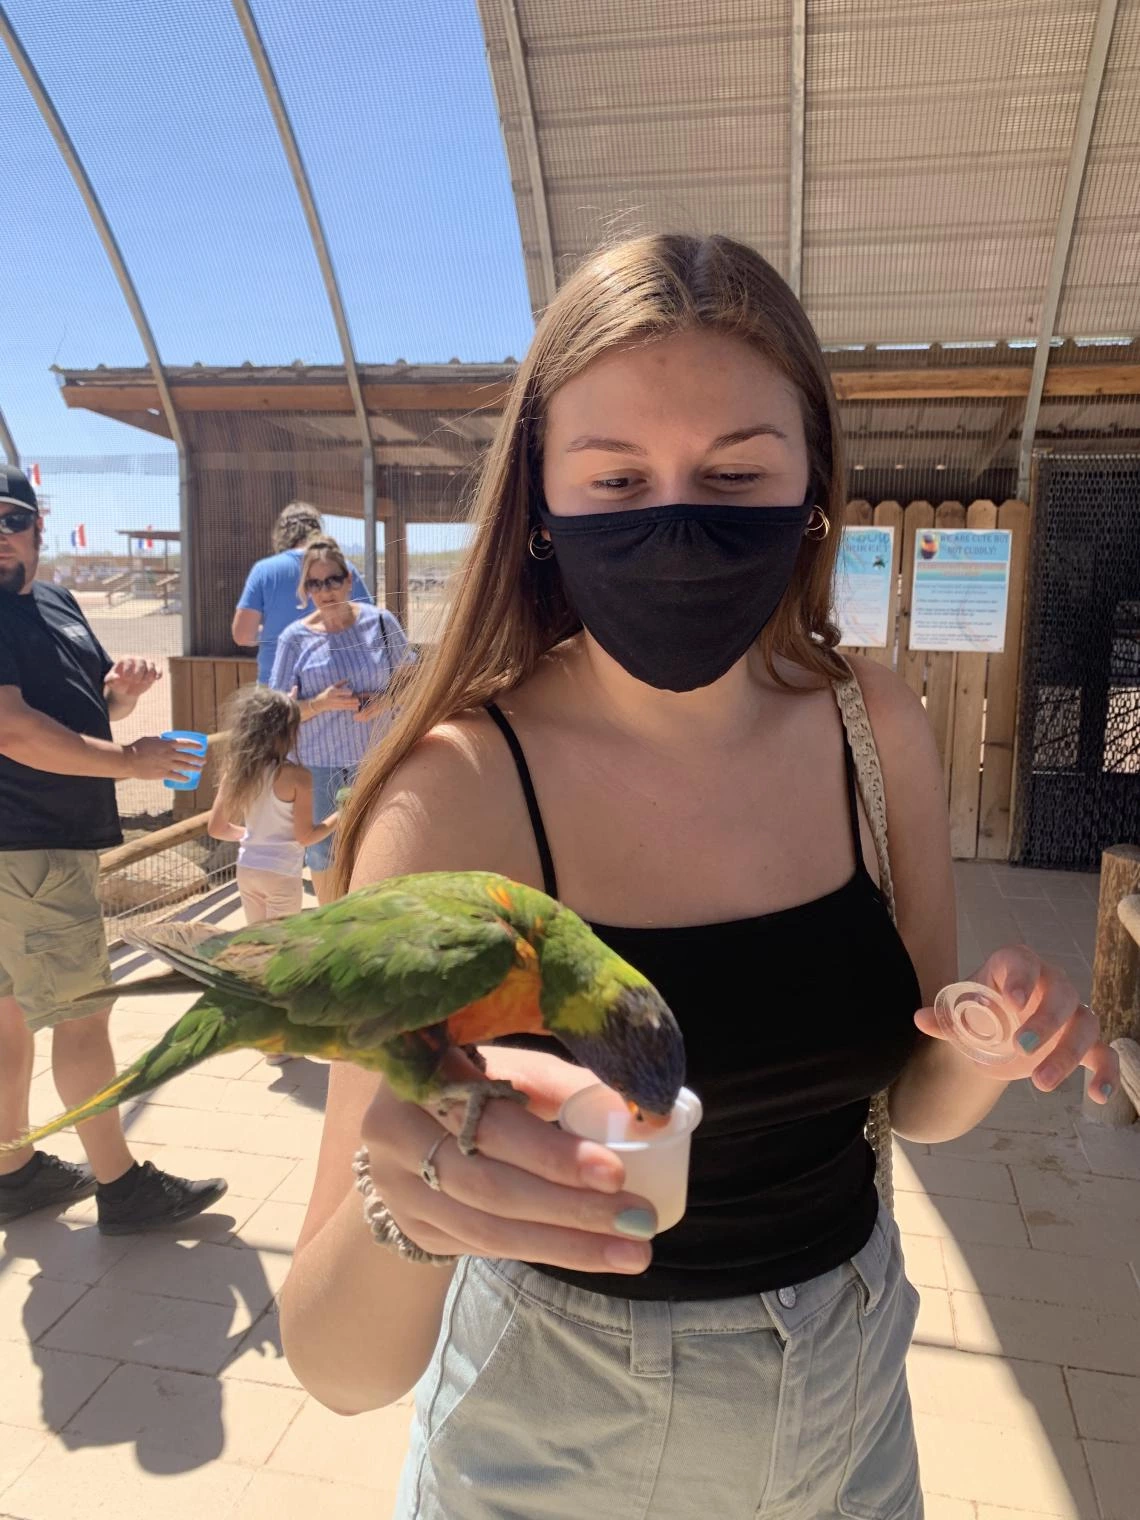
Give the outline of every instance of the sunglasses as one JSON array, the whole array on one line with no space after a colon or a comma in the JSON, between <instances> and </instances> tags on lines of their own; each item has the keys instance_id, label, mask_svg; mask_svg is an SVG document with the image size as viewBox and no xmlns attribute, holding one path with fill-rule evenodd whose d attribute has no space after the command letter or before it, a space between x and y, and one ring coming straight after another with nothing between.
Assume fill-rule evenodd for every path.
<instances>
[{"instance_id":1,"label":"sunglasses","mask_svg":"<svg viewBox=\"0 0 1140 1520\"><path fill-rule=\"evenodd\" d=\"M311 595L319 591L330 590L343 585L349 577L343 573L339 573L325 578L310 578L305 580L303 589Z\"/></svg>"},{"instance_id":2,"label":"sunglasses","mask_svg":"<svg viewBox=\"0 0 1140 1520\"><path fill-rule=\"evenodd\" d=\"M26 508L21 507L0 516L0 534L10 536L23 533L29 530L37 520L38 513Z\"/></svg>"}]
</instances>

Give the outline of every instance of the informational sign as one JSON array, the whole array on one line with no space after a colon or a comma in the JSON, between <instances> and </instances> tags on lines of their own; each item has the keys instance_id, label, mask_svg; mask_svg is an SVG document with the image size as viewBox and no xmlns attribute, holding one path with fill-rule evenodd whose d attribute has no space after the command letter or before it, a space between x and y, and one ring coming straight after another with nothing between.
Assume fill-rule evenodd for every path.
<instances>
[{"instance_id":1,"label":"informational sign","mask_svg":"<svg viewBox=\"0 0 1140 1520\"><path fill-rule=\"evenodd\" d=\"M918 529L916 544L909 648L916 650L999 653L1004 649L1008 604L1011 536L1010 530L938 529Z\"/></svg>"},{"instance_id":2,"label":"informational sign","mask_svg":"<svg viewBox=\"0 0 1140 1520\"><path fill-rule=\"evenodd\" d=\"M894 526L883 527L863 526L846 527L843 531L837 562L835 582L835 614L843 644L850 647L881 648L893 641L893 631L889 626L894 558Z\"/></svg>"}]
</instances>

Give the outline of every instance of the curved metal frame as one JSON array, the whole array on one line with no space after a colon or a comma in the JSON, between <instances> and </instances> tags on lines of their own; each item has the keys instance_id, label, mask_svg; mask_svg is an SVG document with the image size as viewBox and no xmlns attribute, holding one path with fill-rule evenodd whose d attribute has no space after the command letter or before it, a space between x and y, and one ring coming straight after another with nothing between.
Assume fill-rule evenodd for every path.
<instances>
[{"instance_id":1,"label":"curved metal frame","mask_svg":"<svg viewBox=\"0 0 1140 1520\"><path fill-rule=\"evenodd\" d=\"M365 580L374 597L377 593L376 512L375 465L372 437L353 343L339 284L316 201L292 123L262 37L248 0L231 0L269 105L306 219L342 351L348 385L360 432L363 451L363 513L365 533Z\"/></svg>"},{"instance_id":2,"label":"curved metal frame","mask_svg":"<svg viewBox=\"0 0 1140 1520\"><path fill-rule=\"evenodd\" d=\"M549 304L556 292L557 283L546 189L538 143L534 108L517 10L516 0L500 0L500 7L521 121L521 126L538 241L538 250L542 281L542 304Z\"/></svg>"},{"instance_id":3,"label":"curved metal frame","mask_svg":"<svg viewBox=\"0 0 1140 1520\"><path fill-rule=\"evenodd\" d=\"M13 437L2 410L0 410L0 444L3 448L7 458L7 462L15 467L20 469L20 456Z\"/></svg>"},{"instance_id":4,"label":"curved metal frame","mask_svg":"<svg viewBox=\"0 0 1140 1520\"><path fill-rule=\"evenodd\" d=\"M191 623L192 546L190 536L190 474L187 447L154 336L120 248L89 176L44 84L18 36L4 8L0 4L0 33L40 112L79 191L111 265L145 351L172 440L177 448L179 472L179 516L181 539L181 620L183 653L190 653L192 632Z\"/></svg>"},{"instance_id":5,"label":"curved metal frame","mask_svg":"<svg viewBox=\"0 0 1140 1520\"><path fill-rule=\"evenodd\" d=\"M1020 499L1028 499L1031 458L1051 346L1070 253L1073 233L1119 0L1100 0L1075 127L1060 209L1058 215L1049 274L1043 300L1032 373L1020 439L1017 493Z\"/></svg>"},{"instance_id":6,"label":"curved metal frame","mask_svg":"<svg viewBox=\"0 0 1140 1520\"><path fill-rule=\"evenodd\" d=\"M789 119L788 282L794 294L800 299L802 288L803 226L805 166L806 64L806 14L807 0L792 0Z\"/></svg>"}]
</instances>

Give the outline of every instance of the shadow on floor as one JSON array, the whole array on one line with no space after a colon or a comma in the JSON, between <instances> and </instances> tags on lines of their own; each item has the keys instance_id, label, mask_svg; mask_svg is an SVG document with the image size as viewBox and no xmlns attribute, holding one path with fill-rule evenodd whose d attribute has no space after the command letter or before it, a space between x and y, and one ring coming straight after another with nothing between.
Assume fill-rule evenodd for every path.
<instances>
[{"instance_id":1,"label":"shadow on floor","mask_svg":"<svg viewBox=\"0 0 1140 1520\"><path fill-rule=\"evenodd\" d=\"M289 1097L307 1108L323 1113L326 1105L329 1077L329 1067L327 1063L312 1061L305 1058L293 1058L285 1065L278 1068L278 1073L268 1091L275 1093L287 1093Z\"/></svg>"},{"instance_id":2,"label":"shadow on floor","mask_svg":"<svg viewBox=\"0 0 1140 1520\"><path fill-rule=\"evenodd\" d=\"M220 1458L225 1446L222 1370L241 1347L272 1359L282 1357L271 1287L257 1252L242 1244L223 1205L172 1232L138 1237L145 1254L129 1285L146 1291L148 1271L157 1281L204 1285L201 1299L150 1298L149 1311L115 1334L124 1299L137 1297L126 1286L120 1299L100 1281L60 1315L58 1301L59 1282L52 1280L53 1262L75 1249L77 1236L88 1235L61 1220L39 1215L7 1227L3 1256L37 1262L41 1273L30 1278L22 1313L27 1339L40 1374L40 1404L43 1421L69 1449L134 1443L139 1467L150 1473L170 1475L191 1471ZM65 1347L122 1362L77 1411L71 1358L56 1353ZM71 1337L64 1322L72 1315L84 1321ZM110 1282L130 1258L130 1252L110 1269ZM225 1329L244 1307L240 1331ZM148 1342L154 1345L154 1359L168 1365L148 1366ZM225 1231L224 1247L210 1239ZM165 1438L165 1430L177 1431L178 1439ZM186 1430L194 1433L188 1450ZM172 1359L182 1370L169 1369Z\"/></svg>"}]
</instances>

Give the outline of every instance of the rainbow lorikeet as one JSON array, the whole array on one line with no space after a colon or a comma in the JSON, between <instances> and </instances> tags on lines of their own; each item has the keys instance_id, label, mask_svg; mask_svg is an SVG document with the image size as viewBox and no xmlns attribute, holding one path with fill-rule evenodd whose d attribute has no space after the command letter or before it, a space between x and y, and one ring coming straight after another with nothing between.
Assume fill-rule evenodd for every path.
<instances>
[{"instance_id":1,"label":"rainbow lorikeet","mask_svg":"<svg viewBox=\"0 0 1140 1520\"><path fill-rule=\"evenodd\" d=\"M512 1034L550 1034L650 1122L668 1117L684 1079L683 1039L672 1013L650 982L599 940L579 917L542 893L488 872L409 875L364 888L322 908L224 933L196 924L162 924L129 937L167 962L171 972L91 993L82 1001L105 1006L109 997L194 990L202 995L161 1040L101 1092L0 1150L26 1145L146 1092L214 1055L240 1048L345 1061L382 1074L399 1097L416 1102L465 1103L461 1148L470 1154L483 1108L490 1097L523 1097L508 1082L448 1080L441 1067L447 1052Z\"/></svg>"}]
</instances>

